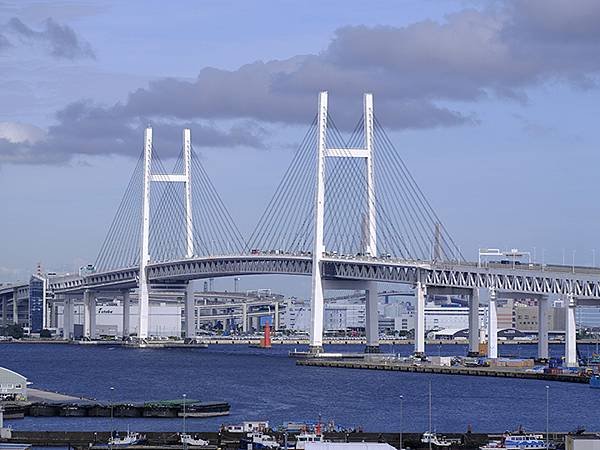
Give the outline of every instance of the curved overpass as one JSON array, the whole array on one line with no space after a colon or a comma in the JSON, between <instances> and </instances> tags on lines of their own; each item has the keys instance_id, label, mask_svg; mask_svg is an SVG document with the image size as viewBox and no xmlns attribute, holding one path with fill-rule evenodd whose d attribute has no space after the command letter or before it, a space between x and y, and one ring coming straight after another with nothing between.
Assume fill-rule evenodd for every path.
<instances>
[{"instance_id":1,"label":"curved overpass","mask_svg":"<svg viewBox=\"0 0 600 450\"><path fill-rule=\"evenodd\" d=\"M531 294L571 294L576 297L600 299L600 269L557 266L526 265L513 267L497 264L486 267L478 267L476 263L437 263L386 258L345 257L326 255L323 259L323 278L329 280L355 280L413 284L419 281L431 287L470 289L484 287L504 291ZM153 283L185 282L189 280L233 276L274 274L295 275L312 275L312 257L308 255L282 255L260 254L201 257L165 262L155 262L148 265L148 280ZM94 274L70 280L57 280L50 283L54 292L78 292L88 289L99 290L136 288L139 271L138 267L127 268Z\"/></svg>"}]
</instances>

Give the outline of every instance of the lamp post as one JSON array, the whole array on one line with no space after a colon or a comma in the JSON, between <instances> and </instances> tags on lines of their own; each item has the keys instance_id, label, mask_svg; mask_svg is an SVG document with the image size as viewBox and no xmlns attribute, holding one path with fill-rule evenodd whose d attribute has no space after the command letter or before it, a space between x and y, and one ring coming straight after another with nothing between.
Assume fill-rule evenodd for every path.
<instances>
[{"instance_id":1,"label":"lamp post","mask_svg":"<svg viewBox=\"0 0 600 450\"><path fill-rule=\"evenodd\" d=\"M114 436L114 398L113 400L114 394L114 390L115 388L111 386L110 389L110 425L111 429L110 436L111 437L110 442L110 447L112 450L112 443Z\"/></svg>"},{"instance_id":2,"label":"lamp post","mask_svg":"<svg viewBox=\"0 0 600 450\"><path fill-rule=\"evenodd\" d=\"M403 450L403 395L400 395L400 423L399 444L399 450Z\"/></svg>"},{"instance_id":3,"label":"lamp post","mask_svg":"<svg viewBox=\"0 0 600 450\"><path fill-rule=\"evenodd\" d=\"M546 394L546 449L550 448L549 447L549 386L547 385L545 386Z\"/></svg>"},{"instance_id":4,"label":"lamp post","mask_svg":"<svg viewBox=\"0 0 600 450\"><path fill-rule=\"evenodd\" d=\"M183 397L183 432L185 435L186 431L186 398L187 396L184 392Z\"/></svg>"}]
</instances>

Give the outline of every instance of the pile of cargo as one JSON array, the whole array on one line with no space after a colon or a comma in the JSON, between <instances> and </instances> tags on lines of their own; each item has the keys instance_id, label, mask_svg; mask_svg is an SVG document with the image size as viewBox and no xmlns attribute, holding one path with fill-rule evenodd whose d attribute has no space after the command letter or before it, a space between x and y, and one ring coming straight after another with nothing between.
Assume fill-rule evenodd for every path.
<instances>
[{"instance_id":1,"label":"pile of cargo","mask_svg":"<svg viewBox=\"0 0 600 450\"><path fill-rule=\"evenodd\" d=\"M534 367L534 359L517 359L499 358L494 360L489 360L490 367L497 367L518 368L522 368L526 369Z\"/></svg>"}]
</instances>

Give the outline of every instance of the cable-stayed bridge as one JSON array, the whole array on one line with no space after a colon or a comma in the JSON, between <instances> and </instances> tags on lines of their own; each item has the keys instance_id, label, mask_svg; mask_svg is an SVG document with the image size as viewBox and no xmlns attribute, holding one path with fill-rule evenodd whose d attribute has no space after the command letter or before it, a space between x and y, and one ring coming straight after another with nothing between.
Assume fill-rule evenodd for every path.
<instances>
[{"instance_id":1,"label":"cable-stayed bridge","mask_svg":"<svg viewBox=\"0 0 600 450\"><path fill-rule=\"evenodd\" d=\"M190 281L205 278L262 274L304 275L311 278L311 349L317 352L322 348L324 297L322 292L328 289L365 290L367 318L367 351L378 351L377 292L379 282L405 283L415 287L416 309L415 353L423 353L425 349L425 297L433 293L461 294L470 296L470 350L478 352L478 309L480 297L487 297L489 302L488 332L490 357L497 357L495 303L497 297L510 294L538 298L540 307L540 358L548 358L547 334L548 295L562 295L566 303L566 349L568 364L576 364L575 343L575 302L600 299L600 270L534 264L512 267L500 264L479 265L467 262L412 176L375 115L372 94L365 94L363 114L348 137L344 137L328 112L328 94L320 92L317 113L268 205L249 238L243 237L216 191L192 146L190 130L184 130L182 151L172 171L166 170L153 144L152 129L146 129L143 150L96 261L94 274L51 282L50 289L66 296L65 311L72 314L69 298L84 295L87 334L93 338L93 307L97 292L117 291L123 296L128 315L130 289L138 289L139 305L138 339L148 338L149 286L175 283L186 287L186 336L194 334L194 299Z\"/></svg>"}]
</instances>

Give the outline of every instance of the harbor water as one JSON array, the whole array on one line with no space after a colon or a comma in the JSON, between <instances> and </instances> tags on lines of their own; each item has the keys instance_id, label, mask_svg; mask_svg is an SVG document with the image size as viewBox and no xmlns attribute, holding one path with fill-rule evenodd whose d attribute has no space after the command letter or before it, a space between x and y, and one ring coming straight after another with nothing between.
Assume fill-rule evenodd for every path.
<instances>
[{"instance_id":1,"label":"harbor water","mask_svg":"<svg viewBox=\"0 0 600 450\"><path fill-rule=\"evenodd\" d=\"M288 421L316 422L320 414L323 421L334 420L336 424L347 427L360 427L367 431L394 432L399 430L401 394L404 398L404 431L424 432L428 425L428 383L432 383L434 428L441 432L464 432L470 426L474 432L500 432L522 426L530 430L546 430L546 384L549 388L549 417L551 431L568 431L582 426L589 430L600 430L600 416L596 413L600 398L600 392L582 384L513 379L426 374L296 366L287 353L293 349L304 350L301 346L278 345L270 349L260 349L239 345L212 345L206 349L136 349L105 345L0 344L0 365L27 376L35 388L116 403L174 399L183 397L204 401L228 401L231 405L230 416L202 419L188 419L188 428L195 431L215 431L222 423L235 423L247 420L268 420L273 427ZM18 430L109 430L112 424L108 418L28 417L8 422ZM112 428L164 431L181 429L181 421L177 419L120 419L113 419ZM536 345L500 345L500 354L524 357L536 356ZM465 355L466 345L434 345L427 348L428 354ZM381 346L383 351L408 355L413 351L410 345ZM362 352L362 346L328 346L327 351ZM551 345L551 356L562 355L563 346ZM594 347L581 345L579 349L583 354L591 353Z\"/></svg>"}]
</instances>

